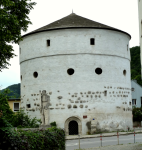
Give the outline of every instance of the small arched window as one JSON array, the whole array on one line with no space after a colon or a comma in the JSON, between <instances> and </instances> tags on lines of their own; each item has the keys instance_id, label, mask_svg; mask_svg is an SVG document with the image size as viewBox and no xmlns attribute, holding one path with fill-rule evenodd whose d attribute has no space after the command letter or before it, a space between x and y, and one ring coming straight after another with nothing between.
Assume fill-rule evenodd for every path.
<instances>
[{"instance_id":1,"label":"small arched window","mask_svg":"<svg viewBox=\"0 0 142 150\"><path fill-rule=\"evenodd\" d=\"M50 45L50 40L48 38L47 43L48 48Z\"/></svg>"},{"instance_id":2,"label":"small arched window","mask_svg":"<svg viewBox=\"0 0 142 150\"><path fill-rule=\"evenodd\" d=\"M126 70L123 70L123 75L126 76Z\"/></svg>"}]
</instances>

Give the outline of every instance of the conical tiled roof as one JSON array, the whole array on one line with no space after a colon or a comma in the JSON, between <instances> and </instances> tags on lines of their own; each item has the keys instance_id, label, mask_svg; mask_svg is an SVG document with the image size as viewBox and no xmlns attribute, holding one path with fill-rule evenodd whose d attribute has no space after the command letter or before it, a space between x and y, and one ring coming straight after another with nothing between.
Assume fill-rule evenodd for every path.
<instances>
[{"instance_id":1,"label":"conical tiled roof","mask_svg":"<svg viewBox=\"0 0 142 150\"><path fill-rule=\"evenodd\" d=\"M131 37L128 33L125 32L115 28L99 23L88 19L77 15L74 13L71 14L61 19L47 25L42 27L27 34L23 36L23 37L28 35L40 32L51 30L63 29L72 28L89 28L104 29L113 30L125 33Z\"/></svg>"}]
</instances>

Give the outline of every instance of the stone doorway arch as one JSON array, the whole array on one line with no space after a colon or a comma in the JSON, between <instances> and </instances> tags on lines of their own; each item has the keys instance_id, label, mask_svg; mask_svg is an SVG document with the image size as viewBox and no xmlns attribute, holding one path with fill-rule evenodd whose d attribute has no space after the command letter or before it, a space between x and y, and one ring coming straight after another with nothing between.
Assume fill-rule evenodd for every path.
<instances>
[{"instance_id":1,"label":"stone doorway arch","mask_svg":"<svg viewBox=\"0 0 142 150\"><path fill-rule=\"evenodd\" d=\"M82 133L82 126L81 119L78 117L73 116L69 118L65 121L65 131L66 135L69 135L69 123L72 121L76 121L78 125L78 134L81 135Z\"/></svg>"}]
</instances>

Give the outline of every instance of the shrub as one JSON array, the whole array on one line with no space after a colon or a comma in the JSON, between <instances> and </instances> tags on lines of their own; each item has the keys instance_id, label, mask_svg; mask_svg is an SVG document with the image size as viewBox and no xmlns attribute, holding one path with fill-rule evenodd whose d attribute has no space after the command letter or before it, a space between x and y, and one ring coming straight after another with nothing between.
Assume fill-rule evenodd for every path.
<instances>
[{"instance_id":1,"label":"shrub","mask_svg":"<svg viewBox=\"0 0 142 150\"><path fill-rule=\"evenodd\" d=\"M133 112L133 121L142 121L142 108L139 108L133 107L132 114Z\"/></svg>"},{"instance_id":2,"label":"shrub","mask_svg":"<svg viewBox=\"0 0 142 150\"><path fill-rule=\"evenodd\" d=\"M47 130L31 131L27 131L19 130L18 132L14 131L7 133L9 132L5 132L6 136L0 137L0 140L4 140L6 141L8 145L13 147L13 149L28 150L46 150L44 149L51 150L65 150L65 134L64 130L54 127L54 130L52 127L52 130Z\"/></svg>"},{"instance_id":3,"label":"shrub","mask_svg":"<svg viewBox=\"0 0 142 150\"><path fill-rule=\"evenodd\" d=\"M8 103L8 99L11 97L7 96L10 91L11 90L7 89L2 92L0 92L0 109L1 113L0 122L0 127L5 127L9 126L10 122L11 119L14 114L14 113L10 108L9 104Z\"/></svg>"},{"instance_id":4,"label":"shrub","mask_svg":"<svg viewBox=\"0 0 142 150\"><path fill-rule=\"evenodd\" d=\"M32 119L26 114L21 110L20 112L14 113L10 108L8 102L9 97L7 95L9 91L7 88L3 93L0 93L0 149L3 149L3 147L6 149L10 148L9 147L13 150L17 149L24 150L34 150L38 149L40 150L47 149L52 150L50 149L59 150L65 150L65 133L63 129L60 129L56 128L56 122L53 122L52 127L53 128L47 129L49 130L32 131L21 131L23 130L18 131L12 130L13 125L14 126L21 127L38 127L38 123L41 122L41 121L35 118ZM3 142L6 141L6 143Z\"/></svg>"},{"instance_id":5,"label":"shrub","mask_svg":"<svg viewBox=\"0 0 142 150\"><path fill-rule=\"evenodd\" d=\"M36 119L36 117L32 118L29 118L31 117L27 115L24 111L25 110L20 110L19 112L15 113L11 119L11 123L14 127L23 128L35 128L40 126L38 125L42 122L41 121L40 119Z\"/></svg>"},{"instance_id":6,"label":"shrub","mask_svg":"<svg viewBox=\"0 0 142 150\"><path fill-rule=\"evenodd\" d=\"M51 127L57 127L57 125L55 121L50 123Z\"/></svg>"}]
</instances>

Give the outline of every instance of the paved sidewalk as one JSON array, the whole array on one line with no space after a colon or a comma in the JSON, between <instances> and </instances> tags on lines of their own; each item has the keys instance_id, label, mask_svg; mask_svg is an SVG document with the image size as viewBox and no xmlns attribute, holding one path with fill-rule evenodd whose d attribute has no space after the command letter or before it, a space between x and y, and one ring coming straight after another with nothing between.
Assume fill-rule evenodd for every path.
<instances>
[{"instance_id":1,"label":"paved sidewalk","mask_svg":"<svg viewBox=\"0 0 142 150\"><path fill-rule=\"evenodd\" d=\"M89 138L93 138L100 137L100 134L97 134L93 135L80 135L80 138L80 139ZM117 132L114 132L110 133L102 133L102 137L116 136L117 134ZM78 135L68 135L70 136L66 136L66 140L71 140L78 139L79 137ZM119 132L119 135L125 135L130 134L134 134L134 132ZM142 133L142 130L136 130L135 133Z\"/></svg>"},{"instance_id":2,"label":"paved sidewalk","mask_svg":"<svg viewBox=\"0 0 142 150\"><path fill-rule=\"evenodd\" d=\"M142 150L142 143L135 143L137 144L132 144L118 145L109 146L99 147L84 149L80 149L81 150ZM78 149L76 149L76 150L80 150Z\"/></svg>"}]
</instances>

